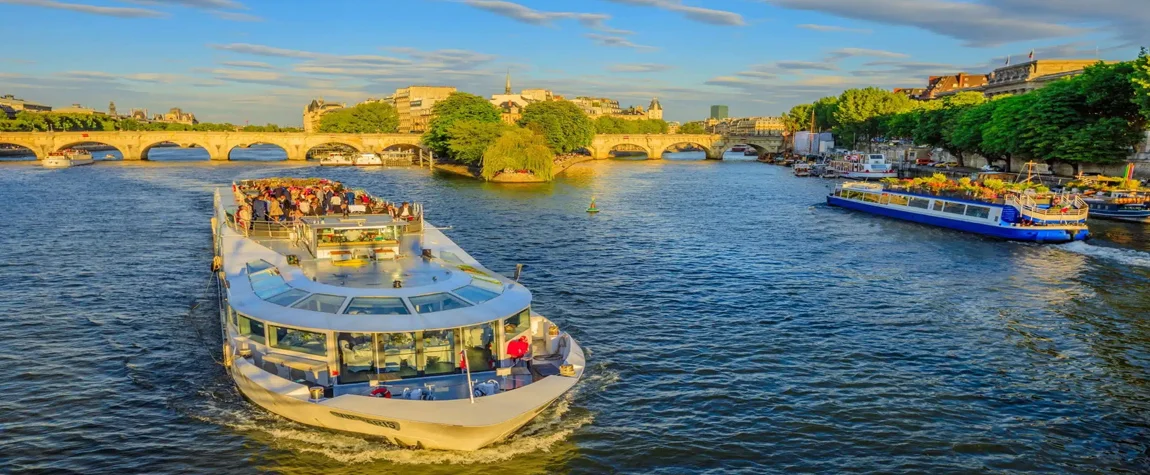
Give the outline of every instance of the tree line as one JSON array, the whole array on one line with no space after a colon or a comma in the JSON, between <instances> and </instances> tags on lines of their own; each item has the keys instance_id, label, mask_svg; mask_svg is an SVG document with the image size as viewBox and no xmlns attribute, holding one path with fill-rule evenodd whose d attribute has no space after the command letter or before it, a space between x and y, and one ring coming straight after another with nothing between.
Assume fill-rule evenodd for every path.
<instances>
[{"instance_id":1,"label":"tree line","mask_svg":"<svg viewBox=\"0 0 1150 475\"><path fill-rule=\"evenodd\" d=\"M1150 116L1150 59L1144 48L1136 60L1108 64L1100 62L1086 68L1081 75L1055 81L1043 88L1026 94L997 96L989 100L978 92L961 92L935 100L917 101L903 95L875 88L851 89L836 97L825 97L813 103L794 106L783 119L789 132L811 129L812 114L815 130L833 130L837 139L855 147L879 140L904 139L920 145L944 149L962 163L965 156L978 153L989 161L1005 161L1008 167L1012 158L1031 159L1052 163L1065 162L1077 168L1080 163L1114 163L1126 160L1144 136Z\"/></svg>"},{"instance_id":2,"label":"tree line","mask_svg":"<svg viewBox=\"0 0 1150 475\"><path fill-rule=\"evenodd\" d=\"M20 111L13 119L4 118L0 120L0 131L13 132L86 131L230 131L259 132L298 132L302 130L294 127L282 127L275 124L238 126L228 123L211 123L187 124L156 122L144 122L129 118L118 118L105 115L89 114Z\"/></svg>"}]
</instances>

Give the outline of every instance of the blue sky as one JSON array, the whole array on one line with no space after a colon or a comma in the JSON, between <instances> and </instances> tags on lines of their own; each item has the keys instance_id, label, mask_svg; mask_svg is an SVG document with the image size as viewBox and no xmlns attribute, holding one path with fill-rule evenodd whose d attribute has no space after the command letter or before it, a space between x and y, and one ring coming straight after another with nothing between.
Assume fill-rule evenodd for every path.
<instances>
[{"instance_id":1,"label":"blue sky","mask_svg":"<svg viewBox=\"0 0 1150 475\"><path fill-rule=\"evenodd\" d=\"M350 103L385 95L410 84L451 85L484 96L502 92L505 73L511 71L515 88L549 88L560 94L605 96L644 106L657 95L669 120L687 121L705 118L710 104L728 104L732 115L777 115L797 104L853 87L924 87L927 76L965 71L982 73L1003 64L1008 54L1018 63L1033 49L1038 58L1131 59L1142 45L1150 45L1150 0L463 0L0 0L0 18L5 18L5 45L0 50L0 92L56 106L78 103L103 110L113 100L121 112L136 107L159 113L175 106L197 114L201 121L300 125L302 108L314 97Z\"/></svg>"}]
</instances>

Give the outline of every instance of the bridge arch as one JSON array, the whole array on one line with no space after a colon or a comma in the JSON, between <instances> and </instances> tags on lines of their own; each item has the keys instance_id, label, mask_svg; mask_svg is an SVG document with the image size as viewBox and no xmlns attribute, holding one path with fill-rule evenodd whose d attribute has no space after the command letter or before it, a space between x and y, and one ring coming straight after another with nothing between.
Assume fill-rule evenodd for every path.
<instances>
[{"instance_id":1,"label":"bridge arch","mask_svg":"<svg viewBox=\"0 0 1150 475\"><path fill-rule=\"evenodd\" d=\"M180 161L211 160L210 151L197 144L193 143L170 140L166 140L149 144L141 148L141 160Z\"/></svg>"},{"instance_id":2,"label":"bridge arch","mask_svg":"<svg viewBox=\"0 0 1150 475\"><path fill-rule=\"evenodd\" d=\"M240 161L281 161L288 160L288 149L283 145L271 142L255 142L251 143L238 144L230 148L227 152L226 158L229 160Z\"/></svg>"},{"instance_id":3,"label":"bridge arch","mask_svg":"<svg viewBox=\"0 0 1150 475\"><path fill-rule=\"evenodd\" d=\"M698 141L688 140L682 141L666 145L661 152L659 156L663 157L668 153L674 153L683 151L679 149L687 145L701 149L697 151L703 152L702 160L713 156L713 151L710 145Z\"/></svg>"},{"instance_id":4,"label":"bridge arch","mask_svg":"<svg viewBox=\"0 0 1150 475\"><path fill-rule=\"evenodd\" d=\"M94 159L125 160L125 152L123 147L101 141L83 140L81 141L68 142L57 147L55 151L60 151L75 148L83 148L88 149ZM107 155L111 155L110 159Z\"/></svg>"},{"instance_id":5,"label":"bridge arch","mask_svg":"<svg viewBox=\"0 0 1150 475\"><path fill-rule=\"evenodd\" d=\"M305 154L306 158L310 160L314 159L318 160L326 153L337 151L350 154L357 154L362 152L362 148L342 141L328 141L309 146Z\"/></svg>"},{"instance_id":6,"label":"bridge arch","mask_svg":"<svg viewBox=\"0 0 1150 475\"><path fill-rule=\"evenodd\" d=\"M39 156L33 144L9 143L11 142L0 141L0 161L34 161L43 158Z\"/></svg>"},{"instance_id":7,"label":"bridge arch","mask_svg":"<svg viewBox=\"0 0 1150 475\"><path fill-rule=\"evenodd\" d=\"M658 158L652 156L651 150L646 146L631 142L624 142L611 145L607 151L608 156L612 158L626 158L635 159L640 157L640 152L644 159Z\"/></svg>"}]
</instances>

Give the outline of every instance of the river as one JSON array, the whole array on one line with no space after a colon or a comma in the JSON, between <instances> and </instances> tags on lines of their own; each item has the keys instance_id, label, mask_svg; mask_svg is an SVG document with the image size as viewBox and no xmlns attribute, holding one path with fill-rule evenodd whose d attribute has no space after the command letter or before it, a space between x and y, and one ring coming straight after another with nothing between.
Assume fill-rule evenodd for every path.
<instances>
[{"instance_id":1,"label":"river","mask_svg":"<svg viewBox=\"0 0 1150 475\"><path fill-rule=\"evenodd\" d=\"M410 169L328 169L300 163L259 163L277 158L257 149L249 162L186 162L188 150L157 148L154 162L111 162L53 171L26 163L0 163L0 365L13 371L0 380L0 472L103 473L669 473L969 473L1146 473L1150 459L1150 226L1092 221L1096 240L1048 246L999 241L827 207L828 180L792 177L790 170L742 159L714 163L681 153L662 161L598 161L576 165L552 184L500 186ZM330 177L392 199L425 202L428 218L488 267L509 273L517 263L526 264L523 281L535 294L535 308L569 330L589 352L588 376L574 390L508 442L470 454L393 449L374 439L320 430L281 420L245 403L218 364L220 336L209 284L211 189L236 179L277 175ZM602 213L583 212L593 195Z\"/></svg>"}]
</instances>

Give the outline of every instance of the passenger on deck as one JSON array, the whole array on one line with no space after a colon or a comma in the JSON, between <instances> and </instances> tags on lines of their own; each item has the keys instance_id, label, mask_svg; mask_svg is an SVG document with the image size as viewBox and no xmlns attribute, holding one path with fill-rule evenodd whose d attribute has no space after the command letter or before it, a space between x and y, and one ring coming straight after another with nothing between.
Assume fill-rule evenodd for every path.
<instances>
[{"instance_id":1,"label":"passenger on deck","mask_svg":"<svg viewBox=\"0 0 1150 475\"><path fill-rule=\"evenodd\" d=\"M267 202L259 198L255 198L252 203L253 208L253 221L266 221L268 212L268 206Z\"/></svg>"},{"instance_id":2,"label":"passenger on deck","mask_svg":"<svg viewBox=\"0 0 1150 475\"><path fill-rule=\"evenodd\" d=\"M239 208L235 216L236 224L237 228L242 230L246 233L249 228L252 217L251 207L246 204L242 204Z\"/></svg>"},{"instance_id":3,"label":"passenger on deck","mask_svg":"<svg viewBox=\"0 0 1150 475\"><path fill-rule=\"evenodd\" d=\"M412 216L412 211L411 207L409 203L405 201L402 204L399 211L399 218L407 218Z\"/></svg>"},{"instance_id":4,"label":"passenger on deck","mask_svg":"<svg viewBox=\"0 0 1150 475\"><path fill-rule=\"evenodd\" d=\"M283 217L284 213L279 201L275 199L268 199L268 214L271 221L281 221Z\"/></svg>"}]
</instances>

